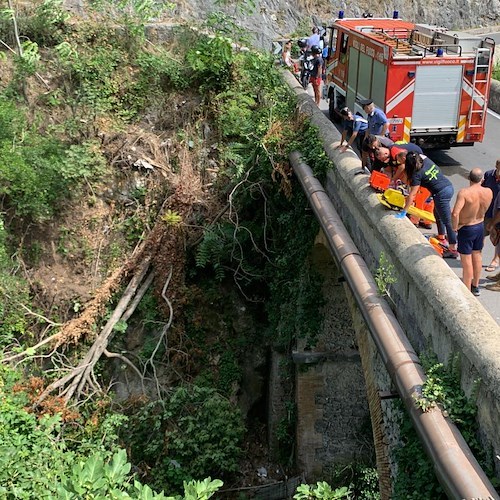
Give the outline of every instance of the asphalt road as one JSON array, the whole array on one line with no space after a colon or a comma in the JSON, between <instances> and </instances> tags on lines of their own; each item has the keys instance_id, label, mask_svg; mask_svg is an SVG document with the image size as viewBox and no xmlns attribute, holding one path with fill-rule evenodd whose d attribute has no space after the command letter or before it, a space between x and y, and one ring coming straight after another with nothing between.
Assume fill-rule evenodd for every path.
<instances>
[{"instance_id":1,"label":"asphalt road","mask_svg":"<svg viewBox=\"0 0 500 500\"><path fill-rule=\"evenodd\" d=\"M496 160L500 158L500 115L488 110L485 136L482 143L478 143L471 147L455 147L448 150L429 152L427 153L451 181L455 190L455 198L458 190L469 185L467 178L469 171L475 167L479 167L484 171L494 169ZM486 238L483 253L483 269L479 285L481 294L477 299L497 322L500 326L500 292L495 292L485 289L485 285L490 282L484 277L488 274L484 269L491 261L494 251L493 247L490 241ZM447 264L460 278L462 273L460 260L446 259ZM319 105L328 117L328 103L323 99ZM433 230L420 230L424 234L436 234L435 226ZM312 87L309 85L308 94L312 96ZM500 32L498 36L500 40Z\"/></svg>"},{"instance_id":2,"label":"asphalt road","mask_svg":"<svg viewBox=\"0 0 500 500\"><path fill-rule=\"evenodd\" d=\"M489 33L481 35L483 37L489 37L494 39L496 44L499 45L500 45L500 32L496 32L492 33ZM496 47L496 51L500 49L500 47Z\"/></svg>"}]
</instances>

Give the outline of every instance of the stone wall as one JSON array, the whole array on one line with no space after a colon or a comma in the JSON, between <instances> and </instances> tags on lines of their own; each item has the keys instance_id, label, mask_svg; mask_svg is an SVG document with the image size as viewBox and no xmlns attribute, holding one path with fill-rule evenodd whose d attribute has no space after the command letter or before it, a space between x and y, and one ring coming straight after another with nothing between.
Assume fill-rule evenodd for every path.
<instances>
[{"instance_id":1,"label":"stone wall","mask_svg":"<svg viewBox=\"0 0 500 500\"><path fill-rule=\"evenodd\" d=\"M339 142L340 134L290 74L285 74L284 78L297 94L299 112L311 117L312 124L318 126L320 136L327 154L335 165L328 176L326 187L328 194L354 241L371 270L375 273L381 253L395 266L397 282L390 287L395 314L417 352L429 349L436 353L439 360L446 363L457 355L460 363L462 387L468 396L472 395L476 380L480 381L476 398L479 410L478 418L481 434L486 447L496 455L500 454L500 328L483 307L471 294L442 258L438 256L418 230L407 220L398 220L379 203L365 176L356 174L360 169L360 161L352 151L341 155L335 148Z\"/></svg>"},{"instance_id":2,"label":"stone wall","mask_svg":"<svg viewBox=\"0 0 500 500\"><path fill-rule=\"evenodd\" d=\"M349 305L363 369L368 402L369 406L375 453L379 479L379 488L382 500L389 500L391 497L393 480L397 475L397 464L392 458L394 448L400 446L400 439L398 421L399 414L395 414L392 396L394 387L375 344L371 336L361 313L349 288L345 285ZM382 399L381 395L385 393L386 397Z\"/></svg>"},{"instance_id":3,"label":"stone wall","mask_svg":"<svg viewBox=\"0 0 500 500\"><path fill-rule=\"evenodd\" d=\"M313 344L306 339L300 339L298 349L294 352L296 389L297 425L296 437L297 465L309 482L329 477L334 468L354 461L372 463L374 455L364 377L351 316L344 287L340 279L340 274L324 243L324 238L321 231L312 252L311 261L316 271L321 273L323 280L322 292L324 303L321 313L323 319L322 328Z\"/></svg>"},{"instance_id":4,"label":"stone wall","mask_svg":"<svg viewBox=\"0 0 500 500\"><path fill-rule=\"evenodd\" d=\"M254 10L247 9L251 2L224 2L212 0L173 1L173 8L167 10L161 21L175 20L177 22L203 22L211 12L222 11L235 20L236 24L247 31L257 46L269 50L273 39L294 36L306 36L310 34L310 27L314 24L326 26L336 18L339 10L344 10L347 17L361 17L363 13L369 12L375 17L391 17L394 10L398 10L401 18L422 23L443 25L453 30L492 26L500 23L500 0L490 0L483 2L464 0L401 0L376 2L372 0L360 0L356 3L343 1L333 6L331 3L275 0L256 0ZM69 11L84 16L86 0L64 0Z\"/></svg>"}]
</instances>

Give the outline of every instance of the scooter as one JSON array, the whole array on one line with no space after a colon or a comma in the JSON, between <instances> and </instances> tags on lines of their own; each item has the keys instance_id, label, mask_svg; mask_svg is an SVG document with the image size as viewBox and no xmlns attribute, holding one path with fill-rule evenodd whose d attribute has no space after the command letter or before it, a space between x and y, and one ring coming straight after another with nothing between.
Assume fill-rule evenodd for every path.
<instances>
[{"instance_id":1,"label":"scooter","mask_svg":"<svg viewBox=\"0 0 500 500\"><path fill-rule=\"evenodd\" d=\"M306 51L307 43L307 39L303 38L298 40L297 43L300 49L300 55L298 59L300 66L300 70L299 81L304 89L307 89L310 81L311 73L314 67L314 57L311 51Z\"/></svg>"},{"instance_id":2,"label":"scooter","mask_svg":"<svg viewBox=\"0 0 500 500\"><path fill-rule=\"evenodd\" d=\"M314 68L314 55L309 51L305 51L299 58L301 65L301 70L299 80L303 88L307 90L310 80L311 74Z\"/></svg>"}]
</instances>

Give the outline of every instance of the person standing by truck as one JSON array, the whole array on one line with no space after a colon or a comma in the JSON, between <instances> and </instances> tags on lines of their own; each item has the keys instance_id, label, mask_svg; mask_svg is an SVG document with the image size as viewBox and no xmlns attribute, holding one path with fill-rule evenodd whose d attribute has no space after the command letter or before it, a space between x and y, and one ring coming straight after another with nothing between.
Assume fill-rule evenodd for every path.
<instances>
[{"instance_id":1,"label":"person standing by truck","mask_svg":"<svg viewBox=\"0 0 500 500\"><path fill-rule=\"evenodd\" d=\"M361 100L360 103L362 105L363 109L367 115L368 125L368 133L373 135L388 136L389 134L389 123L387 117L383 111L379 108L375 106L372 99L367 99L365 100Z\"/></svg>"},{"instance_id":2,"label":"person standing by truck","mask_svg":"<svg viewBox=\"0 0 500 500\"><path fill-rule=\"evenodd\" d=\"M480 296L479 283L482 267L482 256L481 252L484 244L484 216L492 201L492 190L482 187L483 173L480 168L473 168L468 175L470 186L459 191L452 213L452 229L458 232L458 250L463 271L462 281L469 290L476 296Z\"/></svg>"},{"instance_id":3,"label":"person standing by truck","mask_svg":"<svg viewBox=\"0 0 500 500\"><path fill-rule=\"evenodd\" d=\"M323 58L321 57L322 49L318 45L314 45L310 48L314 58L313 61L313 68L311 72L310 80L313 86L315 103L319 106L321 97L322 71L323 73Z\"/></svg>"}]
</instances>

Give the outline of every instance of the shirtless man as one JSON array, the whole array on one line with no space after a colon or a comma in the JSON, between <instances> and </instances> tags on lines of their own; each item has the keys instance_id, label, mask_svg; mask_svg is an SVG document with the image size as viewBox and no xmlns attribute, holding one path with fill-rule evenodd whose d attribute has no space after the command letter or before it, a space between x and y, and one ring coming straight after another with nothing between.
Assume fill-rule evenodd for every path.
<instances>
[{"instance_id":1,"label":"shirtless man","mask_svg":"<svg viewBox=\"0 0 500 500\"><path fill-rule=\"evenodd\" d=\"M455 205L452 211L452 229L458 232L458 246L463 272L462 280L475 296L480 296L479 281L482 266L482 257L481 253L484 241L484 216L492 200L492 193L490 189L484 188L481 184L483 173L480 168L473 168L469 174L470 187L459 190Z\"/></svg>"}]
</instances>

